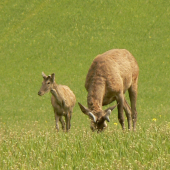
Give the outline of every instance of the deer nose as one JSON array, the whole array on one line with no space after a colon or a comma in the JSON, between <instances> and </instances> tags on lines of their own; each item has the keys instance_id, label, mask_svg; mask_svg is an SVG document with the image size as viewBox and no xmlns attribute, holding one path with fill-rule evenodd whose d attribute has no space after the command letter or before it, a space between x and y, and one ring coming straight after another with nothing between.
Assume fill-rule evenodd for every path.
<instances>
[{"instance_id":1,"label":"deer nose","mask_svg":"<svg viewBox=\"0 0 170 170\"><path fill-rule=\"evenodd\" d=\"M41 96L41 92L39 90L38 95Z\"/></svg>"}]
</instances>

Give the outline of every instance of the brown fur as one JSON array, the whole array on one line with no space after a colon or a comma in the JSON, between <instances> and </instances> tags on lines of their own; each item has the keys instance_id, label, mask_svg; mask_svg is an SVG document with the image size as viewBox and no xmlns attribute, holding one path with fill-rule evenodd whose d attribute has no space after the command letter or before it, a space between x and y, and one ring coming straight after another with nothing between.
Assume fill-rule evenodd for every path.
<instances>
[{"instance_id":1,"label":"brown fur","mask_svg":"<svg viewBox=\"0 0 170 170\"><path fill-rule=\"evenodd\" d=\"M124 108L128 121L128 128L131 129L131 116L132 118L134 131L136 127L137 113L136 108L137 92L137 88L139 69L137 62L130 52L124 49L113 49L102 54L97 56L92 63L87 75L85 85L86 89L88 92L87 100L88 106L88 110L93 113L97 120L101 119L106 112L102 110L102 106L109 104L116 100L118 104L119 102L118 109L118 118L121 125L123 129L125 128L124 123L123 110ZM128 90L131 103L131 109L127 102L124 98L124 93ZM96 123L97 130L101 128L98 128ZM82 107L81 108L82 111Z\"/></svg>"},{"instance_id":2,"label":"brown fur","mask_svg":"<svg viewBox=\"0 0 170 170\"><path fill-rule=\"evenodd\" d=\"M52 74L49 76L47 76L43 73L42 73L44 80L42 84L42 86L39 92L38 91L38 95L42 96L44 94L50 91L52 95L51 99L51 103L53 107L55 115L56 125L57 130L59 130L59 129L58 121L60 121L62 125L62 129L65 130L65 123L63 119L62 120L62 116L64 116L66 121L66 129L67 131L70 129L71 123L70 123L73 110L73 108L76 102L76 98L74 94L70 89L68 86L62 85L58 85L55 81L54 74Z\"/></svg>"}]
</instances>

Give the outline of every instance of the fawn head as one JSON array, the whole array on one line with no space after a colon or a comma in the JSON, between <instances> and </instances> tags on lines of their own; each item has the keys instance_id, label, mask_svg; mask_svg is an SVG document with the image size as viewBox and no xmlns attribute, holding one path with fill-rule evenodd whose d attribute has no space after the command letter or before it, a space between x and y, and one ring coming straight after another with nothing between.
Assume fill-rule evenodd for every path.
<instances>
[{"instance_id":1,"label":"fawn head","mask_svg":"<svg viewBox=\"0 0 170 170\"><path fill-rule=\"evenodd\" d=\"M43 73L45 72L42 72L42 74L43 80L42 85L38 93L39 96L45 95L44 94L49 92L53 87L53 85L55 81L55 75L53 72L51 75L47 76Z\"/></svg>"}]
</instances>

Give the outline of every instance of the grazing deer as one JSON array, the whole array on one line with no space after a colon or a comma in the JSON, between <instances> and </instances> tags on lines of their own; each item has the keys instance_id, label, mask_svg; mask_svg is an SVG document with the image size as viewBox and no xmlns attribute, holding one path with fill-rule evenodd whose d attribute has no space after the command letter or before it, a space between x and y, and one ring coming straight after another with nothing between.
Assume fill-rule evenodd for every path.
<instances>
[{"instance_id":1,"label":"grazing deer","mask_svg":"<svg viewBox=\"0 0 170 170\"><path fill-rule=\"evenodd\" d=\"M116 100L118 105L118 119L123 129L125 128L124 121L123 110L125 111L128 123L128 129L131 129L131 121L133 121L133 128L135 131L136 127L137 115L136 106L138 81L139 69L137 62L130 52L124 49L112 49L98 56L94 59L86 77L85 87L88 93L87 100L88 108L78 103L82 112L87 115L88 115L91 120L91 129L101 131L108 126L106 122L110 121L109 117L112 110L117 106L113 106L105 110L101 110L103 105L107 105L111 103ZM124 94L128 90L131 104L131 108L125 99Z\"/></svg>"},{"instance_id":2,"label":"grazing deer","mask_svg":"<svg viewBox=\"0 0 170 170\"><path fill-rule=\"evenodd\" d=\"M70 124L73 108L76 102L76 98L74 94L70 89L68 86L62 85L58 85L55 81L55 75L54 73L48 76L47 76L42 72L43 79L42 86L39 91L37 95L41 96L50 91L52 95L51 99L51 103L53 107L55 116L56 124L56 129L59 130L59 126L58 122L60 121L62 125L62 129L65 130L65 122L62 117L63 116L65 117L66 123L66 128L67 132L70 128L71 126L71 122Z\"/></svg>"}]
</instances>

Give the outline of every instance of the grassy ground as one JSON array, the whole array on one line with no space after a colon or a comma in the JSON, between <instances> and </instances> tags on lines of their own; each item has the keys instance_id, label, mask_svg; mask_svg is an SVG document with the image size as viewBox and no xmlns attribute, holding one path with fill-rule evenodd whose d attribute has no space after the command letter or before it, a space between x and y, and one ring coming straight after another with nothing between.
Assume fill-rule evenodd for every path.
<instances>
[{"instance_id":1,"label":"grassy ground","mask_svg":"<svg viewBox=\"0 0 170 170\"><path fill-rule=\"evenodd\" d=\"M170 169L169 161L170 159L170 118L169 114L170 110L169 104L170 90L169 70L170 60L169 44L170 40L169 29L170 5L169 1L140 0L130 1L110 1L95 1L91 0L85 1L75 0L71 1L65 0L61 1L49 0L36 1L34 0L27 1L2 0L0 3L0 60L0 90L1 94L0 101L0 169L119 169ZM56 133L54 123L54 117L52 108L50 102L50 93L40 98L37 94L42 82L41 72L43 71L47 74L56 73L56 83L68 85L74 92L78 101L85 105L87 93L84 87L85 78L91 63L95 56L113 48L126 48L134 55L138 62L140 69L139 85L137 106L138 114L138 124L136 133L125 131L123 134L117 119L117 110L113 111L108 129L103 133L97 134L90 131L88 118L81 113L77 103L74 109L71 131L67 134L62 132Z\"/></svg>"}]
</instances>

